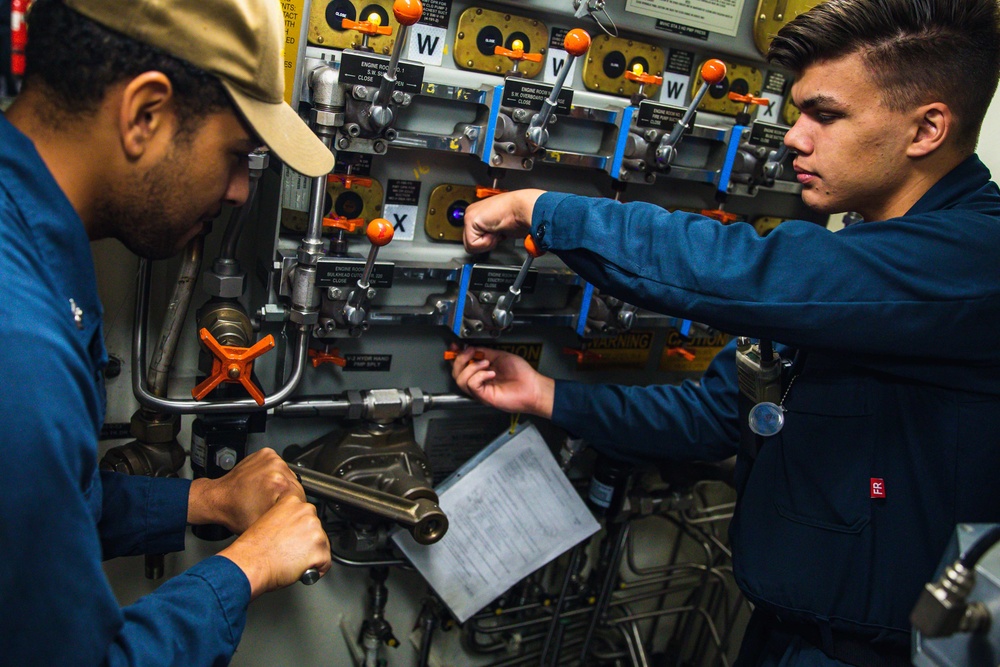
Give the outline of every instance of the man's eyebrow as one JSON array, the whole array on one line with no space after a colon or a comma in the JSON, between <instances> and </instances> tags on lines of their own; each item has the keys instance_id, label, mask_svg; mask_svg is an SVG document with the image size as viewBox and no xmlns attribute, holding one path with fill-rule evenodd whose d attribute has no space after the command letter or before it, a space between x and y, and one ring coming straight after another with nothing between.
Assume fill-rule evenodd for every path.
<instances>
[{"instance_id":1,"label":"man's eyebrow","mask_svg":"<svg viewBox=\"0 0 1000 667\"><path fill-rule=\"evenodd\" d=\"M819 94L806 99L796 105L799 109L805 111L820 106L833 106L838 107L842 105L840 103L836 98L821 94Z\"/></svg>"}]
</instances>

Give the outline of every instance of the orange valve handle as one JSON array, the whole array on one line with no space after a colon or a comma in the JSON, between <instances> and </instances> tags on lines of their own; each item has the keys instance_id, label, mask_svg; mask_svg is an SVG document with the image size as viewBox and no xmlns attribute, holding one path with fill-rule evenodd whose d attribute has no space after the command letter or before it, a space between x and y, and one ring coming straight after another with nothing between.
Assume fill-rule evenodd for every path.
<instances>
[{"instance_id":1,"label":"orange valve handle","mask_svg":"<svg viewBox=\"0 0 1000 667\"><path fill-rule=\"evenodd\" d=\"M727 73L727 68L725 63L718 59L710 59L702 65L700 72L702 80L711 86L720 83L725 77Z\"/></svg>"},{"instance_id":2,"label":"orange valve handle","mask_svg":"<svg viewBox=\"0 0 1000 667\"><path fill-rule=\"evenodd\" d=\"M371 187L373 180L370 178L345 174L329 174L327 178L327 183L342 183L346 189L350 189L354 185L358 185L364 187Z\"/></svg>"},{"instance_id":3,"label":"orange valve handle","mask_svg":"<svg viewBox=\"0 0 1000 667\"><path fill-rule=\"evenodd\" d=\"M650 84L655 85L661 85L663 80L662 76L658 76L643 72L643 68L641 64L637 63L632 70L626 72L624 76L627 80L640 83L644 85Z\"/></svg>"},{"instance_id":4,"label":"orange valve handle","mask_svg":"<svg viewBox=\"0 0 1000 667\"><path fill-rule=\"evenodd\" d=\"M565 36L563 46L570 56L576 57L584 55L589 50L591 43L591 38L585 29L576 28L569 31Z\"/></svg>"},{"instance_id":5,"label":"orange valve handle","mask_svg":"<svg viewBox=\"0 0 1000 667\"><path fill-rule=\"evenodd\" d=\"M361 218L348 219L344 217L336 216L338 217L324 217L322 223L324 227L339 229L342 229L350 233L354 233L360 226L364 224L365 220Z\"/></svg>"},{"instance_id":6,"label":"orange valve handle","mask_svg":"<svg viewBox=\"0 0 1000 667\"><path fill-rule=\"evenodd\" d=\"M395 0L392 8L394 17L401 25L408 26L412 25L418 22L422 16L423 6L420 0Z\"/></svg>"},{"instance_id":7,"label":"orange valve handle","mask_svg":"<svg viewBox=\"0 0 1000 667\"><path fill-rule=\"evenodd\" d=\"M392 35L392 28L389 26L380 26L381 20L377 13L372 13L367 21L354 21L346 18L342 19L341 27L345 29L351 29L369 35Z\"/></svg>"},{"instance_id":8,"label":"orange valve handle","mask_svg":"<svg viewBox=\"0 0 1000 667\"><path fill-rule=\"evenodd\" d=\"M719 209L714 209L712 210L701 210L701 214L714 219L725 224L729 224L738 220L739 220L739 215Z\"/></svg>"},{"instance_id":9,"label":"orange valve handle","mask_svg":"<svg viewBox=\"0 0 1000 667\"><path fill-rule=\"evenodd\" d=\"M448 361L452 361L457 358L460 351L456 350L446 350L443 355L444 360ZM477 361L481 360L485 358L485 355L482 351L478 350L472 355L471 361Z\"/></svg>"},{"instance_id":10,"label":"orange valve handle","mask_svg":"<svg viewBox=\"0 0 1000 667\"><path fill-rule=\"evenodd\" d=\"M383 218L375 218L369 224L366 230L367 236L373 246L381 247L387 245L392 239L394 235L394 227L389 221Z\"/></svg>"},{"instance_id":11,"label":"orange valve handle","mask_svg":"<svg viewBox=\"0 0 1000 667\"><path fill-rule=\"evenodd\" d=\"M579 365L587 361L595 361L602 358L602 354L589 350L580 350L568 347L564 347L562 350L563 354L571 355L575 355Z\"/></svg>"},{"instance_id":12,"label":"orange valve handle","mask_svg":"<svg viewBox=\"0 0 1000 667\"><path fill-rule=\"evenodd\" d=\"M311 348L308 351L308 356L312 359L312 363L315 368L325 363L331 363L341 367L345 367L347 362L345 358L339 356L339 350L335 349L330 352L321 352L318 350Z\"/></svg>"},{"instance_id":13,"label":"orange valve handle","mask_svg":"<svg viewBox=\"0 0 1000 667\"><path fill-rule=\"evenodd\" d=\"M690 351L682 347L671 347L667 349L667 356L681 356L689 362L694 361L696 357L696 355Z\"/></svg>"},{"instance_id":14,"label":"orange valve handle","mask_svg":"<svg viewBox=\"0 0 1000 667\"><path fill-rule=\"evenodd\" d=\"M210 376L192 390L192 397L200 401L210 392L222 383L241 383L258 405L263 405L265 401L264 395L251 380L253 360L275 347L273 335L268 335L249 348L236 346L225 346L220 344L206 327L199 331L200 340L213 355L213 367Z\"/></svg>"},{"instance_id":15,"label":"orange valve handle","mask_svg":"<svg viewBox=\"0 0 1000 667\"><path fill-rule=\"evenodd\" d=\"M538 63L542 61L542 54L538 53L525 53L523 48L506 49L504 46L496 46L494 49L494 54L507 57L512 60L518 61L525 60ZM515 43L511 45L515 47L519 40L515 40Z\"/></svg>"},{"instance_id":16,"label":"orange valve handle","mask_svg":"<svg viewBox=\"0 0 1000 667\"><path fill-rule=\"evenodd\" d=\"M729 92L728 97L731 101L740 102L749 105L769 106L771 102L766 98L761 98L748 95L743 95L733 92Z\"/></svg>"},{"instance_id":17,"label":"orange valve handle","mask_svg":"<svg viewBox=\"0 0 1000 667\"><path fill-rule=\"evenodd\" d=\"M505 190L494 188L489 188L482 186L476 186L476 197L479 199L484 199L502 193L507 191Z\"/></svg>"},{"instance_id":18,"label":"orange valve handle","mask_svg":"<svg viewBox=\"0 0 1000 667\"><path fill-rule=\"evenodd\" d=\"M537 258L545 254L544 250L539 249L533 237L530 234L525 237L524 242L525 249L532 258Z\"/></svg>"}]
</instances>

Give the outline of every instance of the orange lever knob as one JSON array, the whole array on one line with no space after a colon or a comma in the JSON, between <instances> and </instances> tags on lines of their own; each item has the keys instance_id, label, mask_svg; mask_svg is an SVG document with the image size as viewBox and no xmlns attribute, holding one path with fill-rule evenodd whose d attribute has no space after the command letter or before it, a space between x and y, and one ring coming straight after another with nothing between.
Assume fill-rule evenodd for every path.
<instances>
[{"instance_id":1,"label":"orange lever knob","mask_svg":"<svg viewBox=\"0 0 1000 667\"><path fill-rule=\"evenodd\" d=\"M537 258L545 254L545 251L538 248L533 237L529 233L524 240L524 245L526 250L533 258Z\"/></svg>"},{"instance_id":2,"label":"orange lever knob","mask_svg":"<svg viewBox=\"0 0 1000 667\"><path fill-rule=\"evenodd\" d=\"M725 78L727 71L726 65L723 61L716 59L710 59L703 64L700 72L702 80L711 85L715 85L719 83Z\"/></svg>"},{"instance_id":3,"label":"orange lever knob","mask_svg":"<svg viewBox=\"0 0 1000 667\"><path fill-rule=\"evenodd\" d=\"M760 98L749 95L743 95L733 92L729 92L728 97L731 101L740 102L746 104L751 104L763 106L769 106L771 101L766 98Z\"/></svg>"},{"instance_id":4,"label":"orange lever knob","mask_svg":"<svg viewBox=\"0 0 1000 667\"><path fill-rule=\"evenodd\" d=\"M423 7L420 0L395 0L392 8L394 17L401 25L408 26L412 25L418 22L422 16Z\"/></svg>"},{"instance_id":5,"label":"orange lever knob","mask_svg":"<svg viewBox=\"0 0 1000 667\"><path fill-rule=\"evenodd\" d=\"M333 217L324 217L322 223L324 227L342 229L350 233L354 233L360 226L364 224L365 220L362 218L349 219L339 216Z\"/></svg>"},{"instance_id":6,"label":"orange lever knob","mask_svg":"<svg viewBox=\"0 0 1000 667\"><path fill-rule=\"evenodd\" d=\"M321 352L318 350L310 348L307 355L312 359L312 363L315 368L325 363L331 363L341 367L345 367L347 362L345 358L339 356L339 350L335 349L330 352Z\"/></svg>"},{"instance_id":7,"label":"orange lever knob","mask_svg":"<svg viewBox=\"0 0 1000 667\"><path fill-rule=\"evenodd\" d=\"M583 55L589 50L591 43L591 37L586 31L580 28L576 28L569 31L564 38L564 48L570 55L575 57Z\"/></svg>"},{"instance_id":8,"label":"orange lever knob","mask_svg":"<svg viewBox=\"0 0 1000 667\"><path fill-rule=\"evenodd\" d=\"M392 239L394 235L394 227L390 222L383 218L375 218L369 224L366 230L367 237L373 245L380 247L387 245Z\"/></svg>"},{"instance_id":9,"label":"orange lever knob","mask_svg":"<svg viewBox=\"0 0 1000 667\"><path fill-rule=\"evenodd\" d=\"M272 335L268 335L249 348L236 346L222 346L205 327L198 332L203 345L213 354L213 367L210 375L192 390L192 397L199 401L223 382L242 384L258 405L263 405L265 401L264 395L251 380L253 360L276 346Z\"/></svg>"},{"instance_id":10,"label":"orange lever knob","mask_svg":"<svg viewBox=\"0 0 1000 667\"><path fill-rule=\"evenodd\" d=\"M356 184L363 187L370 187L373 182L371 178L344 174L329 174L326 181L330 182L343 183L345 188L349 189Z\"/></svg>"},{"instance_id":11,"label":"orange lever knob","mask_svg":"<svg viewBox=\"0 0 1000 667\"><path fill-rule=\"evenodd\" d=\"M372 35L392 35L392 28L389 26L382 26L376 23L369 21L353 21L344 17L341 27L345 29L352 29L365 34Z\"/></svg>"}]
</instances>

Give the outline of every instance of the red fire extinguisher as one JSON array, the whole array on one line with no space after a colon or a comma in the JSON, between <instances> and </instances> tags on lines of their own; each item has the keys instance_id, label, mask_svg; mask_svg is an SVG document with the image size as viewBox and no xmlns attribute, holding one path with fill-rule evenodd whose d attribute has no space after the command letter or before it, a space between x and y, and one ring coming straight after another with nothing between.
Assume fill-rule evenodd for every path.
<instances>
[{"instance_id":1,"label":"red fire extinguisher","mask_svg":"<svg viewBox=\"0 0 1000 667\"><path fill-rule=\"evenodd\" d=\"M29 0L11 0L11 72L16 76L23 76L25 71L25 53L28 37L28 30L25 21L25 15L28 9Z\"/></svg>"}]
</instances>

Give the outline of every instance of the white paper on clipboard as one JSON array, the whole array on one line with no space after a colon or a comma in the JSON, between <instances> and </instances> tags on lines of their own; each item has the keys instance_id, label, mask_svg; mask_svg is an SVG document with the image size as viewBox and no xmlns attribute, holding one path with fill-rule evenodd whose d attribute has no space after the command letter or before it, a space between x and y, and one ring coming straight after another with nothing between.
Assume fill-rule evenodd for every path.
<instances>
[{"instance_id":1,"label":"white paper on clipboard","mask_svg":"<svg viewBox=\"0 0 1000 667\"><path fill-rule=\"evenodd\" d=\"M449 529L440 541L431 545L420 545L404 530L395 531L393 538L398 546L451 610L459 622L463 622L522 579L597 531L599 525L558 465L537 429L528 422L519 426L513 434L504 433L438 487L439 506L449 519Z\"/></svg>"}]
</instances>

